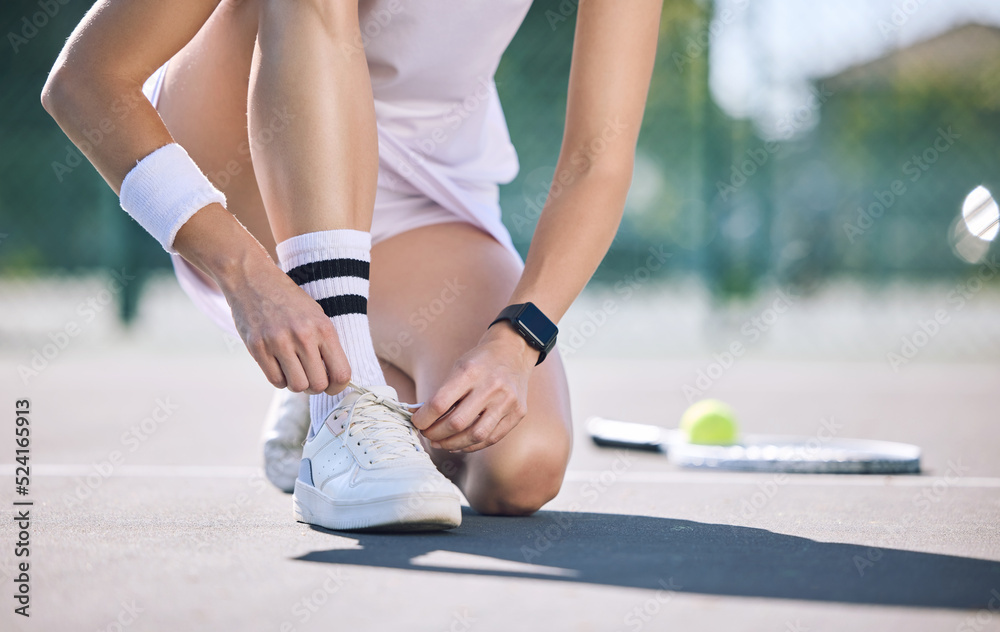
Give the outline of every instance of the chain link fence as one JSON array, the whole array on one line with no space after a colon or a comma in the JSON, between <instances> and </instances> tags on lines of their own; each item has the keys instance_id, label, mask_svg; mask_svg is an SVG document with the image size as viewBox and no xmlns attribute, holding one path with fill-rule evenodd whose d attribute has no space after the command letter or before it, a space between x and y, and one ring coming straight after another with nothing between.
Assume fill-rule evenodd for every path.
<instances>
[{"instance_id":1,"label":"chain link fence","mask_svg":"<svg viewBox=\"0 0 1000 632\"><path fill-rule=\"evenodd\" d=\"M957 25L925 41L887 49L873 58L827 76L809 77L808 90L779 117L737 116L718 106L712 80L728 62L713 47L738 31L760 38L773 30L766 7L781 4L736 0L720 4L691 0L670 0L664 4L659 51L637 154L635 176L621 228L593 283L613 288L654 255L663 265L647 271L655 280L696 277L718 298L752 296L765 286L786 285L808 293L834 280L857 279L867 283L960 281L991 255L988 243L964 258L954 247L955 223L964 195L978 184L997 189L1000 119L1000 30L986 25ZM116 197L41 108L37 97L60 46L90 5L84 0L5 2L0 9L5 45L0 61L0 275L9 277L127 269L138 278L116 298L123 318L133 316L145 277L170 265L158 245L118 208ZM500 190L504 219L518 247L525 253L554 173L562 131L577 3L573 0L536 0L501 64L496 81L521 163L520 176ZM760 71L769 63L758 56L741 60Z\"/></svg>"}]
</instances>

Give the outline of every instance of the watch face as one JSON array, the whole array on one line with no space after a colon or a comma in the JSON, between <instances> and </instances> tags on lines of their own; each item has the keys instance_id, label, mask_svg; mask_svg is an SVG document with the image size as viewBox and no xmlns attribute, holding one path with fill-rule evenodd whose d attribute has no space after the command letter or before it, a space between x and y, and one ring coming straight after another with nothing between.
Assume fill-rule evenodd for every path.
<instances>
[{"instance_id":1,"label":"watch face","mask_svg":"<svg viewBox=\"0 0 1000 632\"><path fill-rule=\"evenodd\" d=\"M559 329L539 310L534 305L529 303L524 308L518 316L517 319L527 333L536 340L540 349L544 348L554 339Z\"/></svg>"}]
</instances>

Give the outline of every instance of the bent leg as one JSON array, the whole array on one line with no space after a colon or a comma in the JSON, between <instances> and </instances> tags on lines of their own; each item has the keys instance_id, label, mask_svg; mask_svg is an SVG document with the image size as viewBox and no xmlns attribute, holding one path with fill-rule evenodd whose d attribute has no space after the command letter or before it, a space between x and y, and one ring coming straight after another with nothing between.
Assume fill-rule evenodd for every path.
<instances>
[{"instance_id":1,"label":"bent leg","mask_svg":"<svg viewBox=\"0 0 1000 632\"><path fill-rule=\"evenodd\" d=\"M370 304L372 332L390 384L396 387L402 400L415 401L429 398L445 379L455 360L475 345L486 326L504 306L520 275L521 264L493 239L467 224L439 224L407 232L374 246ZM201 31L172 61L164 81L158 108L172 134L228 198L230 209L277 261L274 240L250 158L250 144L246 113L253 49L258 27L258 0L225 1ZM524 514L533 512L558 493L570 451L570 412L565 376L557 353L536 368L529 383L528 416L502 442L474 454L456 455L430 450L438 466L461 487L476 510L493 514Z\"/></svg>"},{"instance_id":2,"label":"bent leg","mask_svg":"<svg viewBox=\"0 0 1000 632\"><path fill-rule=\"evenodd\" d=\"M399 387L401 399L428 400L446 379L457 358L475 346L484 331L506 303L521 274L521 263L494 239L467 223L449 223L427 226L397 235L374 246L372 255L371 318L373 337L380 359L399 369L386 371L388 383ZM429 449L440 469L457 483L476 510L486 514L530 515L557 494L562 482L571 449L571 419L567 384L560 356L556 352L534 369L529 382L528 415L499 443L478 452L460 455Z\"/></svg>"},{"instance_id":3,"label":"bent leg","mask_svg":"<svg viewBox=\"0 0 1000 632\"><path fill-rule=\"evenodd\" d=\"M307 232L340 228L370 229L377 171L377 145L373 104L365 56L355 43L360 40L356 3L286 2L279 0L224 0L199 32L169 63L157 109L176 141L182 145L218 188L226 194L230 210L277 260L274 242Z\"/></svg>"},{"instance_id":4,"label":"bent leg","mask_svg":"<svg viewBox=\"0 0 1000 632\"><path fill-rule=\"evenodd\" d=\"M344 374L340 358L345 354L355 380L366 385L384 384L370 340L365 309L370 226L377 172L377 141L366 59L355 43L360 40L357 5L320 1L232 0L222 3L194 39L170 63L161 92L159 109L171 132L228 197L229 207L286 272L331 260L362 262L348 268L322 269L322 278L295 277L303 291L316 300L331 320L338 345L324 328L322 335L312 329L294 334L290 343L286 332L277 332L274 344L284 359L280 366L294 391L305 387L317 397ZM313 400L314 422L326 416L340 395ZM294 359L287 353L289 345L303 348ZM207 277L194 272L211 292L214 285ZM285 242L283 262L275 242Z\"/></svg>"},{"instance_id":5,"label":"bent leg","mask_svg":"<svg viewBox=\"0 0 1000 632\"><path fill-rule=\"evenodd\" d=\"M203 171L226 196L228 208L276 260L275 245L251 161L247 114L248 87L260 8L257 0L224 0L199 32L171 61L167 69L157 107L173 138L184 147Z\"/></svg>"},{"instance_id":6,"label":"bent leg","mask_svg":"<svg viewBox=\"0 0 1000 632\"><path fill-rule=\"evenodd\" d=\"M326 0L260 0L261 6L258 36L250 78L249 110L251 149L261 191L275 237L280 242L302 234L338 229L370 230L378 170L378 148L373 97L365 52L356 45L360 38L358 2L330 2ZM276 114L288 119L280 132L267 137L265 132Z\"/></svg>"}]
</instances>

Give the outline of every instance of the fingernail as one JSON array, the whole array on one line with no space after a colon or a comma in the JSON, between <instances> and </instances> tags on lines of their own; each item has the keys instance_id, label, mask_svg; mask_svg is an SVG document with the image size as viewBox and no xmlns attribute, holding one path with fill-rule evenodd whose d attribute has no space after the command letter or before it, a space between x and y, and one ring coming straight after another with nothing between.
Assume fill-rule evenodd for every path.
<instances>
[{"instance_id":1,"label":"fingernail","mask_svg":"<svg viewBox=\"0 0 1000 632\"><path fill-rule=\"evenodd\" d=\"M441 445L439 442L433 441L432 440L431 445L432 447L436 449L441 449Z\"/></svg>"}]
</instances>

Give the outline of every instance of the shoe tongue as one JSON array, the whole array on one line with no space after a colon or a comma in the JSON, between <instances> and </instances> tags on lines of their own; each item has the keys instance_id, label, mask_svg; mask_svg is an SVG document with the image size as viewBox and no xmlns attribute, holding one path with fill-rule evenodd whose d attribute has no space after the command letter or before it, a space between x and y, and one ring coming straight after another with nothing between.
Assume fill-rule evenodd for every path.
<instances>
[{"instance_id":1,"label":"shoe tongue","mask_svg":"<svg viewBox=\"0 0 1000 632\"><path fill-rule=\"evenodd\" d=\"M391 386L385 385L377 385L375 386L364 386L362 387L370 391L380 398L388 398L399 401L396 391Z\"/></svg>"},{"instance_id":2,"label":"shoe tongue","mask_svg":"<svg viewBox=\"0 0 1000 632\"><path fill-rule=\"evenodd\" d=\"M381 398L388 398L397 399L396 391L390 386L386 385L378 385L374 386L360 386ZM343 425L348 419L348 415L344 414L339 419L335 420L332 411L325 421L326 425L335 436L341 434L344 429ZM349 406L363 394L359 391L353 388L349 388L347 393L344 398L338 406Z\"/></svg>"}]
</instances>

